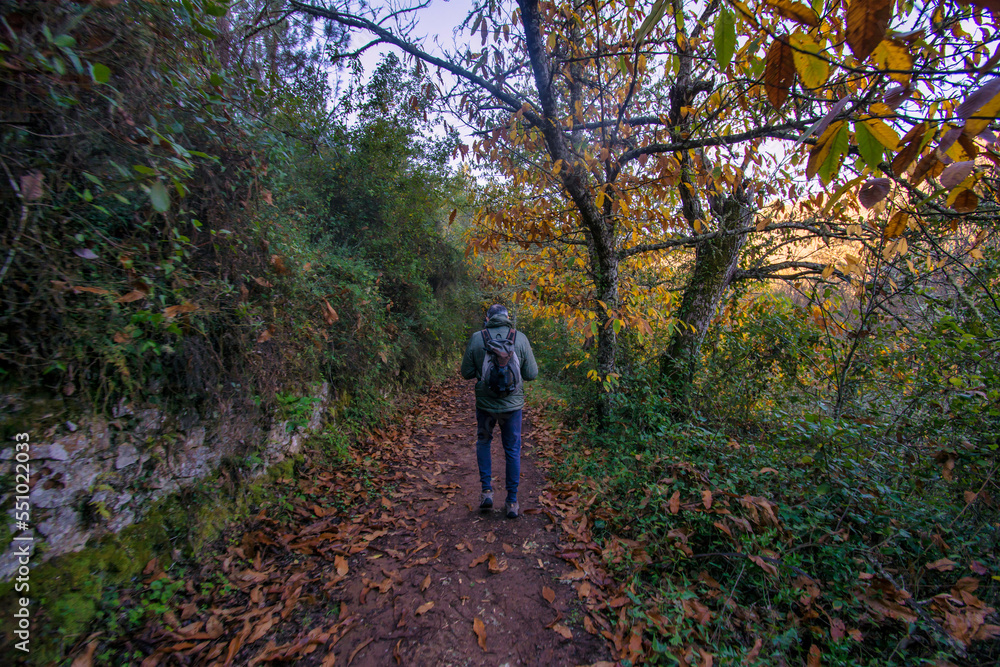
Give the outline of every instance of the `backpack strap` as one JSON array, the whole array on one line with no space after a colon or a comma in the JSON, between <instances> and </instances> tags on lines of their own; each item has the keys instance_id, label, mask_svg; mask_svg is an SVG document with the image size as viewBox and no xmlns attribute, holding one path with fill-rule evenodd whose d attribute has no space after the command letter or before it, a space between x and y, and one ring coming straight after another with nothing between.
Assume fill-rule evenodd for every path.
<instances>
[{"instance_id":1,"label":"backpack strap","mask_svg":"<svg viewBox=\"0 0 1000 667\"><path fill-rule=\"evenodd\" d=\"M511 342L513 344L516 340L516 330L512 327L511 327L507 336L507 340Z\"/></svg>"},{"instance_id":2,"label":"backpack strap","mask_svg":"<svg viewBox=\"0 0 1000 667\"><path fill-rule=\"evenodd\" d=\"M480 332L483 339L484 345L485 347L489 342L491 340L489 335L487 329L484 329Z\"/></svg>"}]
</instances>

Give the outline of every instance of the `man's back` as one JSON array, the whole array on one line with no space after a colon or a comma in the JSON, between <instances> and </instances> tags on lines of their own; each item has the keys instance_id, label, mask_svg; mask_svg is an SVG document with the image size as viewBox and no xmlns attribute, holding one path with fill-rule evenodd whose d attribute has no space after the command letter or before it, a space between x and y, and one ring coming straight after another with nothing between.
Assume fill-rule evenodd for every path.
<instances>
[{"instance_id":1,"label":"man's back","mask_svg":"<svg viewBox=\"0 0 1000 667\"><path fill-rule=\"evenodd\" d=\"M524 396L523 387L519 386L513 393L506 397L498 398L491 393L483 379L479 377L486 353L485 345L480 331L476 331L470 338L462 361L461 372L465 379L478 378L475 390L478 408L491 412L508 412L524 408ZM521 332L517 330L514 346L520 365L520 373L522 381L532 381L538 376L538 368L528 338ZM506 314L492 315L485 328L492 339L505 339L513 326Z\"/></svg>"}]
</instances>

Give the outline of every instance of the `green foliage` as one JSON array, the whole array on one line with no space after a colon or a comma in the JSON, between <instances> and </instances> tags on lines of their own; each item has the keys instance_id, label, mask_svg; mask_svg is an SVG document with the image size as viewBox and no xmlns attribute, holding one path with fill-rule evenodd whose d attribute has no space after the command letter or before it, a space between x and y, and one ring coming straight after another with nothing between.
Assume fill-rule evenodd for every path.
<instances>
[{"instance_id":1,"label":"green foliage","mask_svg":"<svg viewBox=\"0 0 1000 667\"><path fill-rule=\"evenodd\" d=\"M616 403L619 413L607 432L585 432L570 447L559 475L566 480L585 480L594 499L587 514L608 572L634 592L639 609L654 615L673 634L663 635L648 621L645 637L668 665L672 648L707 644L712 654L742 659L751 644L746 637L764 638L758 664L803 663L810 643L822 642L824 664L853 665L916 664L940 654L959 660L928 614L912 624L890 619L879 622L867 600L883 596L868 585L894 575L895 584L921 602L950 590L961 576L975 576L975 563L996 572L997 537L983 499L970 505L963 491L989 481L988 468L954 467L954 483L942 478L946 466L927 455L914 465L915 448L881 438L874 426L816 416L798 419L789 415L756 432L728 433L714 426L670 422L654 389L643 392L635 385ZM998 590L986 577L976 594L990 607L999 603ZM970 646L970 664L996 657L988 641ZM711 611L711 622L704 627L682 603L687 598ZM943 557L959 563L955 571L935 572L925 567ZM898 651L899 641L910 635L920 637L922 651L911 645L904 657ZM856 629L863 641L852 640L845 632ZM712 497L711 511L705 505L706 491ZM750 557L763 557L761 566Z\"/></svg>"},{"instance_id":2,"label":"green foliage","mask_svg":"<svg viewBox=\"0 0 1000 667\"><path fill-rule=\"evenodd\" d=\"M318 384L326 380L338 402L337 422L368 423L395 393L428 383L445 371L460 349L475 291L444 221L467 186L447 164L455 138L426 139L424 80L388 59L371 85L352 90L348 99L332 100L321 42L343 40L343 31L312 32L309 23L255 25L270 15L234 5L230 23L215 20L228 10L218 3L169 1L158 3L21 2L4 5L0 64L2 193L0 213L9 222L0 253L0 376L6 389L38 398L36 429L75 413L157 404L168 412L194 408L209 420L221 409L259 433L281 419L293 430L309 420ZM39 618L38 639L52 649L38 659L53 659L79 638L98 610L109 625L131 622L109 612L115 591L131 581L152 556L201 543L257 492L247 479L260 466L259 442L246 441L225 460L212 489L196 485L105 543L40 566L32 573L46 612ZM165 584L132 599L133 622L166 606L171 588ZM346 458L350 435L341 431L328 437L331 455ZM400 88L412 92L417 102L395 96ZM87 509L98 518L104 507L92 503Z\"/></svg>"}]
</instances>

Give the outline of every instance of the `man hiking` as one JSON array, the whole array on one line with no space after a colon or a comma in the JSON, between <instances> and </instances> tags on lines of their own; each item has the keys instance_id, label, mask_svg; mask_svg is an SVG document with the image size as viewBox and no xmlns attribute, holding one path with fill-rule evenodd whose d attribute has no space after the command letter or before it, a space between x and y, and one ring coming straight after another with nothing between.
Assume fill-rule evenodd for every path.
<instances>
[{"instance_id":1,"label":"man hiking","mask_svg":"<svg viewBox=\"0 0 1000 667\"><path fill-rule=\"evenodd\" d=\"M520 514L517 496L520 473L520 459L522 412L524 404L523 382L537 378L538 371L528 338L514 328L507 310L503 305L495 304L488 309L484 329L473 334L468 343L461 366L462 376L466 379L476 378L475 392L476 398L477 437L476 450L482 490L480 505L482 512L493 508L491 445L494 426L499 424L505 456L505 476L506 492L505 511L507 518L515 518Z\"/></svg>"}]
</instances>

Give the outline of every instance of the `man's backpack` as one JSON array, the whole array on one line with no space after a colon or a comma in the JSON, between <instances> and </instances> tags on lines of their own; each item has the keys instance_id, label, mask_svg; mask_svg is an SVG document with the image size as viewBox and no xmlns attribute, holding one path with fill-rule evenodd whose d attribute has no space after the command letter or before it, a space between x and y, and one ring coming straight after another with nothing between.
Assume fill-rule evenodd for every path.
<instances>
[{"instance_id":1,"label":"man's backpack","mask_svg":"<svg viewBox=\"0 0 1000 667\"><path fill-rule=\"evenodd\" d=\"M516 337L515 329L511 328L506 338L492 339L487 329L481 331L486 352L481 371L481 378L486 384L490 392L497 398L503 398L512 394L521 385L520 363L514 348Z\"/></svg>"}]
</instances>

